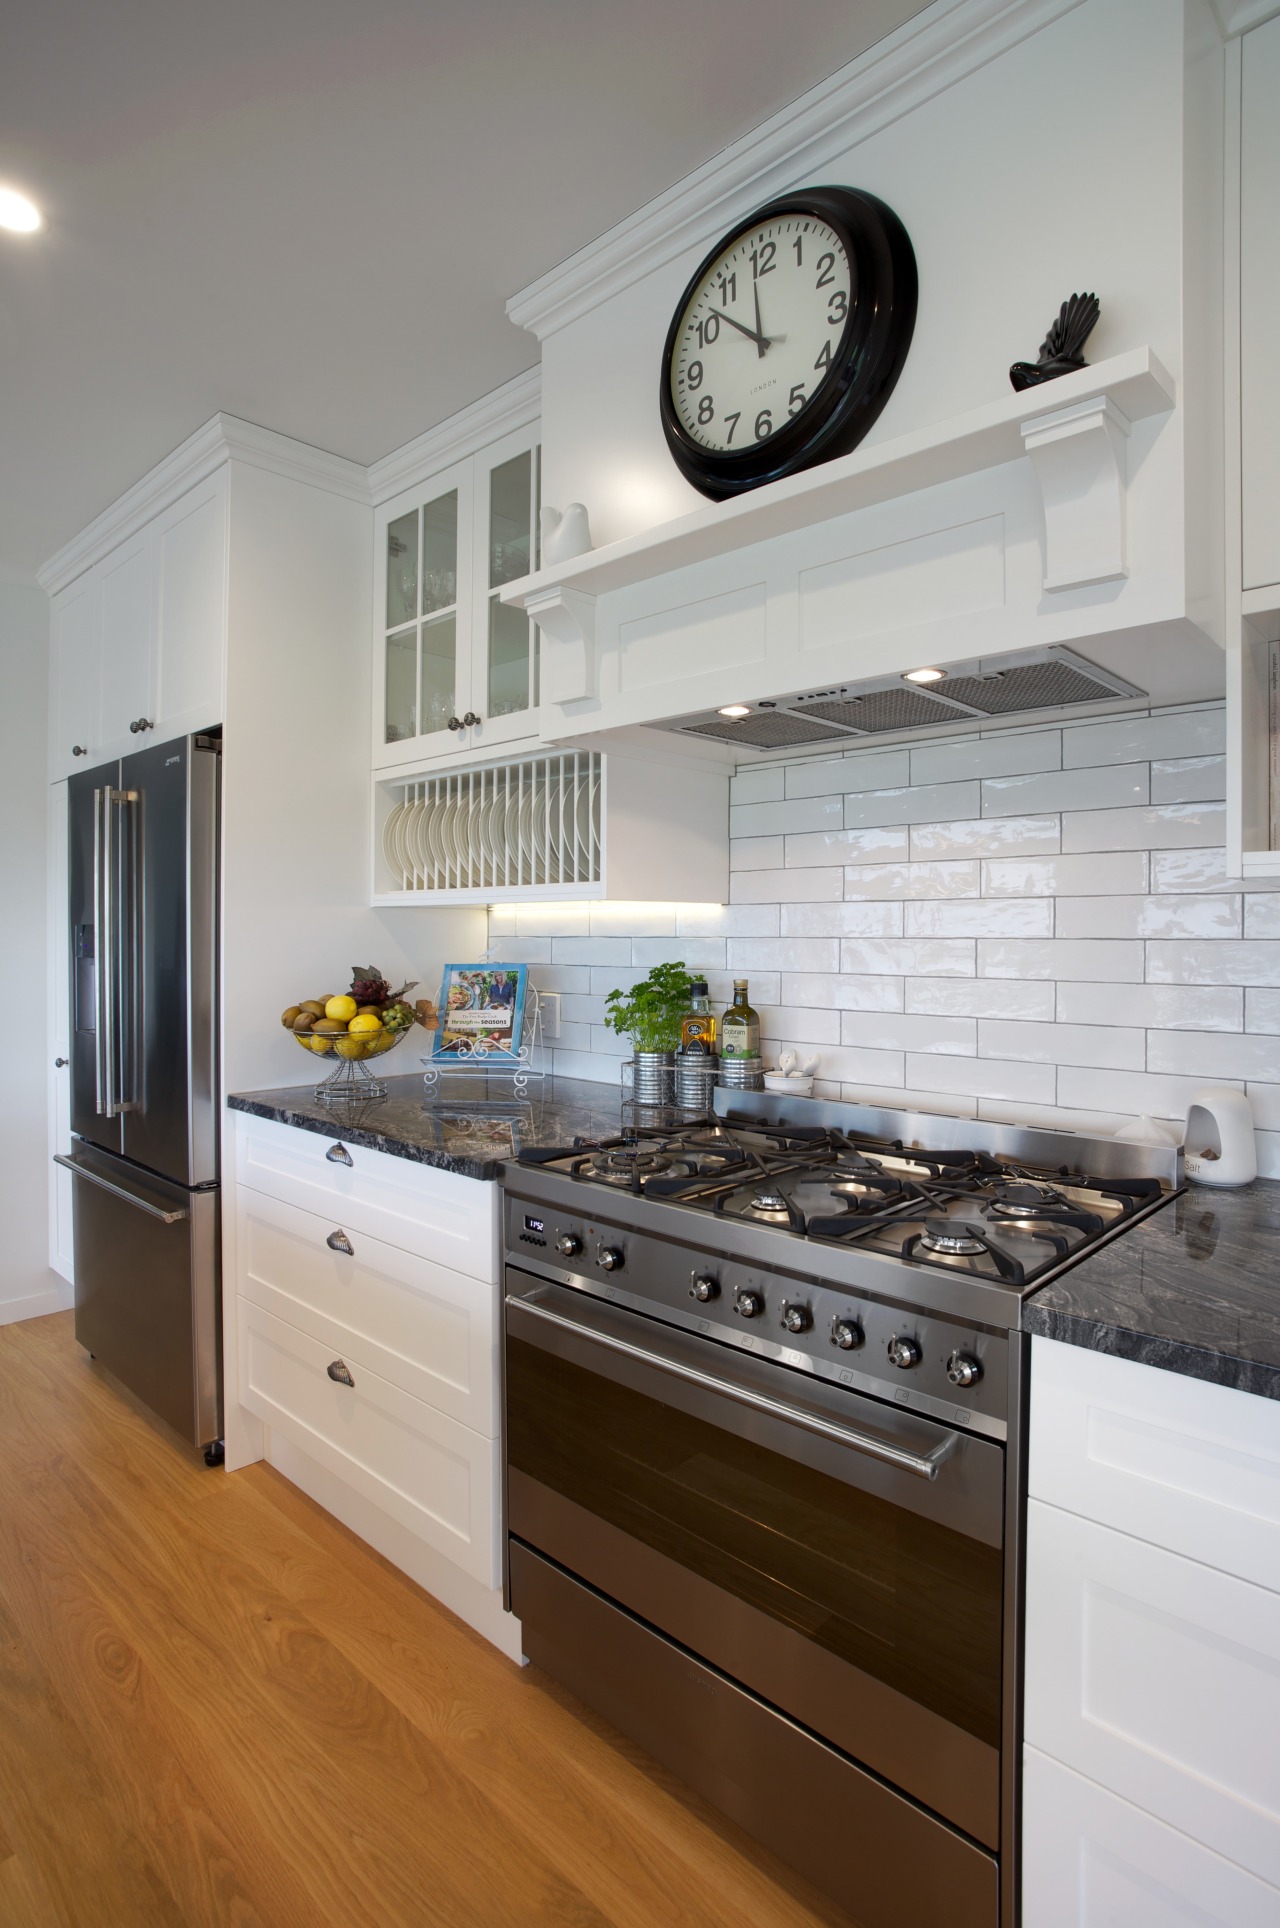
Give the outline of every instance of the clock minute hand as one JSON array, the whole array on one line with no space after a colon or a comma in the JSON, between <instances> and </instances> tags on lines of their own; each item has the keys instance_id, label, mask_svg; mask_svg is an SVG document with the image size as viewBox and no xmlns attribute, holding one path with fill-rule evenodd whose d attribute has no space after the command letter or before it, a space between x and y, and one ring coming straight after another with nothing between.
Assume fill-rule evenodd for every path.
<instances>
[{"instance_id":1,"label":"clock minute hand","mask_svg":"<svg viewBox=\"0 0 1280 1928\"><path fill-rule=\"evenodd\" d=\"M754 330L748 327L723 311L712 308L709 313L714 314L745 335L750 339L756 342L761 353L763 350L760 345L767 347L768 343Z\"/></svg>"},{"instance_id":2,"label":"clock minute hand","mask_svg":"<svg viewBox=\"0 0 1280 1928\"><path fill-rule=\"evenodd\" d=\"M757 347L758 357L763 358L769 344L768 340L763 334L757 281L753 281L753 293L755 314Z\"/></svg>"}]
</instances>

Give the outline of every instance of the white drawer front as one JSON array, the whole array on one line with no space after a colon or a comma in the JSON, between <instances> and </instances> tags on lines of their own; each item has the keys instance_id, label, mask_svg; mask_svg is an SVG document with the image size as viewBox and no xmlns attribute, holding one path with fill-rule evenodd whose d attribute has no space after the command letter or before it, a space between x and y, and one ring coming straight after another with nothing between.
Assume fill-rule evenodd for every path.
<instances>
[{"instance_id":1,"label":"white drawer front","mask_svg":"<svg viewBox=\"0 0 1280 1928\"><path fill-rule=\"evenodd\" d=\"M1274 1401L1037 1337L1033 1343L1029 1481L1030 1494L1280 1592L1280 1401Z\"/></svg>"},{"instance_id":2,"label":"white drawer front","mask_svg":"<svg viewBox=\"0 0 1280 1928\"><path fill-rule=\"evenodd\" d=\"M353 1225L383 1240L489 1282L498 1279L498 1188L496 1183L479 1181L247 1114L237 1114L237 1182L324 1216L337 1215L349 1231ZM338 1157L339 1148L351 1162Z\"/></svg>"},{"instance_id":3,"label":"white drawer front","mask_svg":"<svg viewBox=\"0 0 1280 1928\"><path fill-rule=\"evenodd\" d=\"M1185 1836L1028 1746L1024 1751L1022 1928L1275 1928L1280 1919L1280 1893Z\"/></svg>"},{"instance_id":4,"label":"white drawer front","mask_svg":"<svg viewBox=\"0 0 1280 1928\"><path fill-rule=\"evenodd\" d=\"M498 1585L499 1444L446 1417L371 1371L358 1357L342 1354L355 1385L335 1384L326 1371L335 1356L334 1349L241 1298L238 1307L241 1400L264 1422L283 1433L350 1486L488 1588Z\"/></svg>"},{"instance_id":5,"label":"white drawer front","mask_svg":"<svg viewBox=\"0 0 1280 1928\"><path fill-rule=\"evenodd\" d=\"M271 1314L303 1329L338 1353L354 1347L379 1375L487 1437L497 1432L497 1287L243 1186L237 1188L237 1258L239 1291ZM331 1236L344 1237L351 1253L328 1245Z\"/></svg>"},{"instance_id":6,"label":"white drawer front","mask_svg":"<svg viewBox=\"0 0 1280 1928\"><path fill-rule=\"evenodd\" d=\"M1276 1886L1280 1880L1280 1598L1260 1588L1032 1499L1028 1507L1025 1736L1027 1741Z\"/></svg>"}]
</instances>

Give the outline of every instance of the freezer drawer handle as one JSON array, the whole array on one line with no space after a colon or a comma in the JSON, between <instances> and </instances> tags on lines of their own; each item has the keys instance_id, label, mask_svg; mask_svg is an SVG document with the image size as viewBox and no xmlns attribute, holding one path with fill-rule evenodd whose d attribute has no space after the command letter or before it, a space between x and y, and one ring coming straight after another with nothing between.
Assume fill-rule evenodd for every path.
<instances>
[{"instance_id":1,"label":"freezer drawer handle","mask_svg":"<svg viewBox=\"0 0 1280 1928\"><path fill-rule=\"evenodd\" d=\"M336 1143L325 1153L326 1161L353 1167L353 1161L345 1146L340 1143Z\"/></svg>"},{"instance_id":2,"label":"freezer drawer handle","mask_svg":"<svg viewBox=\"0 0 1280 1928\"><path fill-rule=\"evenodd\" d=\"M568 1318L529 1298L513 1296L507 1302L512 1307L635 1360L741 1404L858 1451L926 1480L935 1481L940 1467L959 1444L957 1435L949 1432L931 1452L922 1455L821 1416L798 1409L732 1381L667 1358L573 1318Z\"/></svg>"},{"instance_id":3,"label":"freezer drawer handle","mask_svg":"<svg viewBox=\"0 0 1280 1928\"><path fill-rule=\"evenodd\" d=\"M54 1154L54 1162L67 1169L77 1176L123 1199L144 1213L157 1219L166 1224L172 1224L186 1219L189 1215L186 1210L167 1210L147 1202L131 1191L114 1183L71 1158L61 1154Z\"/></svg>"},{"instance_id":4,"label":"freezer drawer handle","mask_svg":"<svg viewBox=\"0 0 1280 1928\"><path fill-rule=\"evenodd\" d=\"M330 1249L354 1257L354 1248L344 1231L338 1229L327 1236L326 1243Z\"/></svg>"},{"instance_id":5,"label":"freezer drawer handle","mask_svg":"<svg viewBox=\"0 0 1280 1928\"><path fill-rule=\"evenodd\" d=\"M331 1362L327 1368L327 1375L334 1382L354 1388L354 1379L348 1367L342 1359L338 1358Z\"/></svg>"}]
</instances>

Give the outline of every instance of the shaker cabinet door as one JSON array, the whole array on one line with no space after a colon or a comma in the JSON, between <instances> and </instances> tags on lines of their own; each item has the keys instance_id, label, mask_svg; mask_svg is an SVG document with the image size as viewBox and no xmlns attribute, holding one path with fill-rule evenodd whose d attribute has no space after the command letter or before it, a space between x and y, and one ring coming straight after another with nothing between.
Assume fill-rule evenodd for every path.
<instances>
[{"instance_id":1,"label":"shaker cabinet door","mask_svg":"<svg viewBox=\"0 0 1280 1928\"><path fill-rule=\"evenodd\" d=\"M151 534L149 528L123 544L98 565L101 605L98 731L99 744L110 753L128 745L155 723L155 599Z\"/></svg>"},{"instance_id":2,"label":"shaker cabinet door","mask_svg":"<svg viewBox=\"0 0 1280 1928\"><path fill-rule=\"evenodd\" d=\"M226 470L222 470L186 494L159 517L155 525L155 562L158 603L157 733L167 739L211 727L223 718L223 671L227 615L227 577L228 559Z\"/></svg>"},{"instance_id":3,"label":"shaker cabinet door","mask_svg":"<svg viewBox=\"0 0 1280 1928\"><path fill-rule=\"evenodd\" d=\"M53 597L51 614L52 676L50 774L55 781L97 760L97 728L95 719L100 600L97 573L90 570Z\"/></svg>"},{"instance_id":4,"label":"shaker cabinet door","mask_svg":"<svg viewBox=\"0 0 1280 1928\"><path fill-rule=\"evenodd\" d=\"M1276 137L1276 105L1280 97L1280 19L1275 17L1242 37L1240 297L1241 335L1241 394L1247 399L1241 422L1241 467L1244 589L1280 584L1280 364L1275 351L1275 318L1280 306L1280 143Z\"/></svg>"}]
</instances>

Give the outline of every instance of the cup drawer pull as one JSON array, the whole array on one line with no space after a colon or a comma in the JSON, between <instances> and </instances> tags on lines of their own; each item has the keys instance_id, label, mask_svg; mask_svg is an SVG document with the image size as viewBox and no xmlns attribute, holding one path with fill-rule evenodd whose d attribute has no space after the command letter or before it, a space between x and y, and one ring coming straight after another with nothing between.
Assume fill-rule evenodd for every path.
<instances>
[{"instance_id":1,"label":"cup drawer pull","mask_svg":"<svg viewBox=\"0 0 1280 1928\"><path fill-rule=\"evenodd\" d=\"M342 1143L336 1143L325 1153L326 1161L344 1165L348 1167L353 1167L353 1161L351 1155Z\"/></svg>"},{"instance_id":2,"label":"cup drawer pull","mask_svg":"<svg viewBox=\"0 0 1280 1928\"><path fill-rule=\"evenodd\" d=\"M327 1368L327 1376L334 1382L350 1387L354 1387L354 1379L348 1367L342 1359L338 1358L331 1362Z\"/></svg>"},{"instance_id":3,"label":"cup drawer pull","mask_svg":"<svg viewBox=\"0 0 1280 1928\"><path fill-rule=\"evenodd\" d=\"M326 1244L330 1249L350 1256L354 1256L354 1247L344 1231L338 1229L329 1234L326 1240Z\"/></svg>"}]
</instances>

